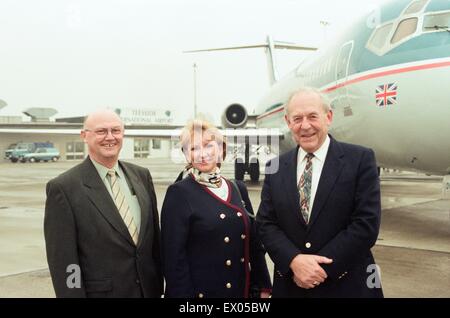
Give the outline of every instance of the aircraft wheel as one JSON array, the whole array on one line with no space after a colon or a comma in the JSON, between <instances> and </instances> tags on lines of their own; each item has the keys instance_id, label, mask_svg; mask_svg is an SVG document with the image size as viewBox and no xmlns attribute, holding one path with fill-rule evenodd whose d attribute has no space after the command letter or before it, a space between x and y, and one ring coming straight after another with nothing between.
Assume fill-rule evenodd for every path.
<instances>
[{"instance_id":1,"label":"aircraft wheel","mask_svg":"<svg viewBox=\"0 0 450 318\"><path fill-rule=\"evenodd\" d=\"M255 161L257 162L251 162L249 167L249 171L250 177L252 182L258 182L259 180L260 175L259 164L259 160Z\"/></svg>"},{"instance_id":2,"label":"aircraft wheel","mask_svg":"<svg viewBox=\"0 0 450 318\"><path fill-rule=\"evenodd\" d=\"M240 181L244 180L245 168L245 164L242 162L238 162L236 159L235 164L235 179Z\"/></svg>"}]
</instances>

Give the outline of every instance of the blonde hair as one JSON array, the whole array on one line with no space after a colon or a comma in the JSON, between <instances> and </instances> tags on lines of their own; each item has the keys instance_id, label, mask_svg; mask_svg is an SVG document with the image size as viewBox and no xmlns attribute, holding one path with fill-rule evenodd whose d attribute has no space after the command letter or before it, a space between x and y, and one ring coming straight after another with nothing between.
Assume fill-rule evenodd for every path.
<instances>
[{"instance_id":1,"label":"blonde hair","mask_svg":"<svg viewBox=\"0 0 450 318\"><path fill-rule=\"evenodd\" d=\"M189 148L191 143L194 138L203 138L203 135L206 133L210 135L212 140L216 141L217 145L222 146L223 151L222 156L222 162L226 156L226 139L223 135L219 130L219 129L206 120L200 119L195 119L190 121L189 121L183 129L180 135L180 141L183 153L187 156ZM221 163L218 163L219 168Z\"/></svg>"}]
</instances>

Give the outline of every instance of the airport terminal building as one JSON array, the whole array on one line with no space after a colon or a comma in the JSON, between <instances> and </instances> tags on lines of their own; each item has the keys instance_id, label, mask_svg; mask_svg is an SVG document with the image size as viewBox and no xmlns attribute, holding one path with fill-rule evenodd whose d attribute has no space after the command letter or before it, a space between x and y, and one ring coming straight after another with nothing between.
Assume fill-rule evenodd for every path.
<instances>
[{"instance_id":1,"label":"airport terminal building","mask_svg":"<svg viewBox=\"0 0 450 318\"><path fill-rule=\"evenodd\" d=\"M49 118L41 118L30 116L32 121L24 122L20 116L4 116L0 118L0 150L1 156L0 161L6 162L10 160L5 157L5 151L14 144L23 143L50 143L60 152L60 160L81 160L87 156L87 147L80 137L80 132L83 126L84 117L59 118L51 122ZM175 143L167 138L158 138L156 133L151 132L166 131L172 131L176 129L176 126L171 125L172 120L170 112L166 112L162 115L157 111L133 109L135 110L115 110L118 112L125 124L125 136L123 142L123 147L120 155L121 159L146 158L169 158L173 147Z\"/></svg>"}]
</instances>

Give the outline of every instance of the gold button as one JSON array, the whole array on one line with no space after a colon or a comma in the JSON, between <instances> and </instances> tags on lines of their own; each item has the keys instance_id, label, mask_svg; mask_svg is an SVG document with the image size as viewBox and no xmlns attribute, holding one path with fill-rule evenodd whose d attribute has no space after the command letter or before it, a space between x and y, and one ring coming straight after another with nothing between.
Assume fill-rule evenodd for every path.
<instances>
[{"instance_id":1,"label":"gold button","mask_svg":"<svg viewBox=\"0 0 450 318\"><path fill-rule=\"evenodd\" d=\"M241 236L241 239L245 239L246 237L245 233L244 235L243 233Z\"/></svg>"},{"instance_id":2,"label":"gold button","mask_svg":"<svg viewBox=\"0 0 450 318\"><path fill-rule=\"evenodd\" d=\"M240 259L241 263L244 263L245 259L243 258Z\"/></svg>"},{"instance_id":3,"label":"gold button","mask_svg":"<svg viewBox=\"0 0 450 318\"><path fill-rule=\"evenodd\" d=\"M224 213L221 213L220 216L221 219L224 219L226 217Z\"/></svg>"},{"instance_id":4,"label":"gold button","mask_svg":"<svg viewBox=\"0 0 450 318\"><path fill-rule=\"evenodd\" d=\"M311 247L311 243L309 242L308 241L305 245L305 247L309 249Z\"/></svg>"},{"instance_id":5,"label":"gold button","mask_svg":"<svg viewBox=\"0 0 450 318\"><path fill-rule=\"evenodd\" d=\"M240 217L242 216L242 213L241 212L237 212L237 216Z\"/></svg>"},{"instance_id":6,"label":"gold button","mask_svg":"<svg viewBox=\"0 0 450 318\"><path fill-rule=\"evenodd\" d=\"M231 266L231 260L227 260L226 263L227 266Z\"/></svg>"},{"instance_id":7,"label":"gold button","mask_svg":"<svg viewBox=\"0 0 450 318\"><path fill-rule=\"evenodd\" d=\"M225 243L229 243L230 242L230 238L229 237L225 237L224 240Z\"/></svg>"},{"instance_id":8,"label":"gold button","mask_svg":"<svg viewBox=\"0 0 450 318\"><path fill-rule=\"evenodd\" d=\"M201 293L199 293L198 296L199 298L203 298L205 296Z\"/></svg>"},{"instance_id":9,"label":"gold button","mask_svg":"<svg viewBox=\"0 0 450 318\"><path fill-rule=\"evenodd\" d=\"M227 283L226 286L226 288L230 289L231 287L231 283Z\"/></svg>"}]
</instances>

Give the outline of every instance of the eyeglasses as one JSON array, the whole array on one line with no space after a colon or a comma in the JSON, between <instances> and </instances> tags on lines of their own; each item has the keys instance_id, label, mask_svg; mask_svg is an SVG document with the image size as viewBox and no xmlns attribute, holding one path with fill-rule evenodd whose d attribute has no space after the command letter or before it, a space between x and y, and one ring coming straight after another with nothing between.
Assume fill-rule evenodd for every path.
<instances>
[{"instance_id":1,"label":"eyeglasses","mask_svg":"<svg viewBox=\"0 0 450 318\"><path fill-rule=\"evenodd\" d=\"M84 129L84 131L93 132L96 136L103 137L107 136L109 131L110 131L113 136L118 136L122 134L123 133L123 129L119 127L115 127L110 129L105 128L101 128L93 130L88 129Z\"/></svg>"}]
</instances>

